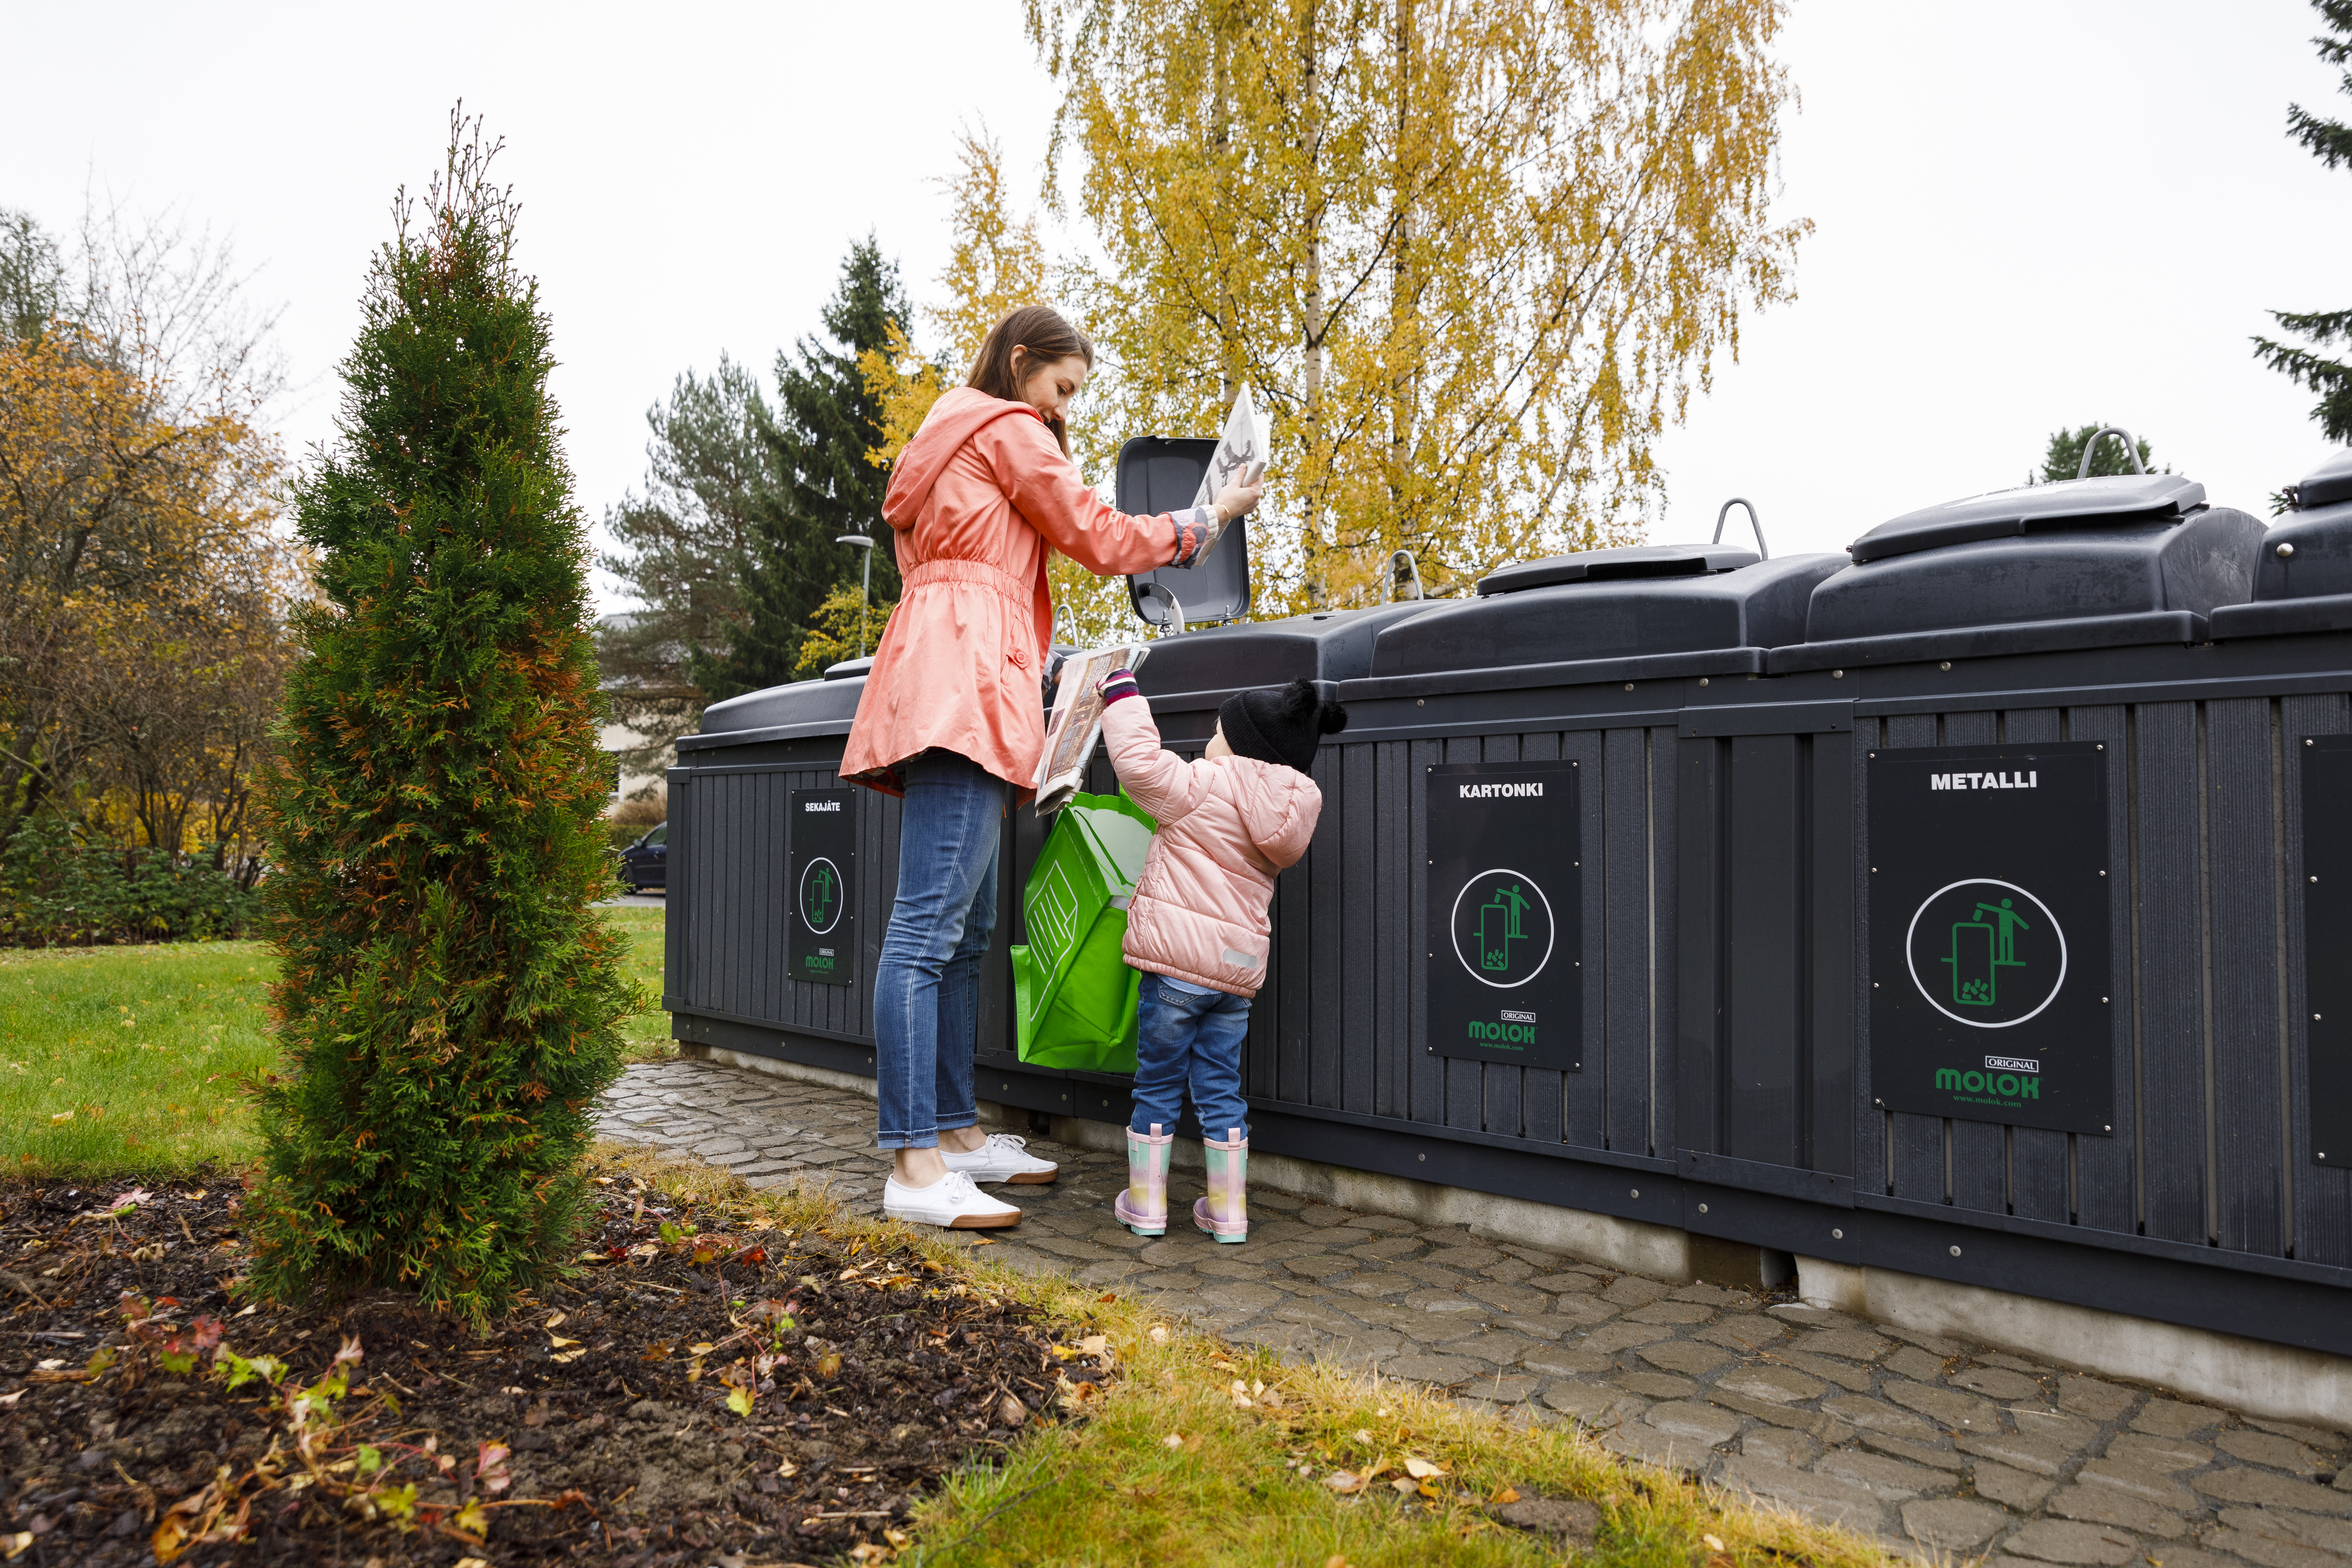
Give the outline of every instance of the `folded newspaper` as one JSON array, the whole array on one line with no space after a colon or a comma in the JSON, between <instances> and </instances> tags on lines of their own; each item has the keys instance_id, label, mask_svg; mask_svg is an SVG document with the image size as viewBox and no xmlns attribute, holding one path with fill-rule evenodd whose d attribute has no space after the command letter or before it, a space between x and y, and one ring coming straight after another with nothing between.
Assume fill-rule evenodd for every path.
<instances>
[{"instance_id":1,"label":"folded newspaper","mask_svg":"<svg viewBox=\"0 0 2352 1568\"><path fill-rule=\"evenodd\" d=\"M1262 478L1266 466L1269 435L1265 422L1258 416L1246 383L1240 386L1214 452L1192 504L1195 506L1210 506L1221 491L1230 483L1255 483Z\"/></svg>"},{"instance_id":2,"label":"folded newspaper","mask_svg":"<svg viewBox=\"0 0 2352 1568\"><path fill-rule=\"evenodd\" d=\"M1138 669L1149 653L1148 645L1122 645L1076 653L1062 663L1054 703L1035 777L1035 810L1041 815L1057 811L1083 786L1085 773L1099 738L1104 705L1098 688L1104 678L1118 668Z\"/></svg>"}]
</instances>

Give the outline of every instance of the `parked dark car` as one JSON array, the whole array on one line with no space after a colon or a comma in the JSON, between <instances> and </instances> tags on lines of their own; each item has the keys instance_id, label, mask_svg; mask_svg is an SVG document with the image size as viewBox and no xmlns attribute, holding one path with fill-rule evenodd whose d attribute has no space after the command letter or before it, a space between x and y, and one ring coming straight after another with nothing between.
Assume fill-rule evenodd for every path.
<instances>
[{"instance_id":1,"label":"parked dark car","mask_svg":"<svg viewBox=\"0 0 2352 1568\"><path fill-rule=\"evenodd\" d=\"M633 892L667 889L667 823L664 822L651 829L643 838L621 851L620 881Z\"/></svg>"}]
</instances>

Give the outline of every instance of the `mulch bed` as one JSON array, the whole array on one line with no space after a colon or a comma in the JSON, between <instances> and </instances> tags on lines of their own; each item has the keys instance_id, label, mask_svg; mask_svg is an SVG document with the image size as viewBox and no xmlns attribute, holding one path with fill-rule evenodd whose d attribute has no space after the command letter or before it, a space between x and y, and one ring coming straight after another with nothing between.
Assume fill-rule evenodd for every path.
<instances>
[{"instance_id":1,"label":"mulch bed","mask_svg":"<svg viewBox=\"0 0 2352 1568\"><path fill-rule=\"evenodd\" d=\"M246 1306L229 1294L243 1260L234 1179L164 1184L128 1204L125 1184L14 1185L0 1195L0 1560L17 1565L305 1564L606 1563L634 1567L885 1559L913 1500L954 1467L998 1453L1024 1427L1080 1413L1112 1370L1108 1351L893 1244L767 1227L750 1205L698 1208L623 1173L604 1175L596 1265L540 1293L484 1338L392 1293L295 1311Z\"/></svg>"}]
</instances>

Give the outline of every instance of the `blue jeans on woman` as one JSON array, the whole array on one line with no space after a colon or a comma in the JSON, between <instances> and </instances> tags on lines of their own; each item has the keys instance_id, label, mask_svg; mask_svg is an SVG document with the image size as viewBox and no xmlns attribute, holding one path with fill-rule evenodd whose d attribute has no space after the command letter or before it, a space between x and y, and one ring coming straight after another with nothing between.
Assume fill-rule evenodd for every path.
<instances>
[{"instance_id":1,"label":"blue jeans on woman","mask_svg":"<svg viewBox=\"0 0 2352 1568\"><path fill-rule=\"evenodd\" d=\"M1174 982L1150 972L1141 978L1139 1008L1138 1068L1133 1089L1132 1131L1148 1133L1156 1121L1164 1132L1173 1132L1188 1086L1205 1137L1224 1142L1235 1128L1247 1137L1247 1107L1241 1094L1240 1060L1253 999Z\"/></svg>"},{"instance_id":2,"label":"blue jeans on woman","mask_svg":"<svg viewBox=\"0 0 2352 1568\"><path fill-rule=\"evenodd\" d=\"M996 920L999 854L1006 785L964 756L934 749L908 761L901 769L905 787L896 898L879 955L875 1004L879 1148L936 1148L940 1130L968 1128L977 1121L973 1076L979 977Z\"/></svg>"}]
</instances>

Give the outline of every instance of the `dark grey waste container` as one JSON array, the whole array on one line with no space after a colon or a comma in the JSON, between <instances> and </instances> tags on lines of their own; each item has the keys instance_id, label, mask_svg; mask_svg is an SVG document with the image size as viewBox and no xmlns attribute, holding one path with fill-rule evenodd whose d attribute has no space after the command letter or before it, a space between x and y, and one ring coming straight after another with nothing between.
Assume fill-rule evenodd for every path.
<instances>
[{"instance_id":1,"label":"dark grey waste container","mask_svg":"<svg viewBox=\"0 0 2352 1568\"><path fill-rule=\"evenodd\" d=\"M1681 1222L1673 1169L1673 745L1685 679L1743 680L1760 668L1769 642L1795 634L1810 586L1843 564L1841 556L1773 561L1704 548L1593 552L1497 574L1476 599L1437 601L1378 630L1366 674L1339 685L1351 722L1324 742L1316 769L1327 803L1311 854L1279 882L1276 954L1248 1066L1253 1116L1269 1147L1321 1160L1670 1224Z\"/></svg>"},{"instance_id":2,"label":"dark grey waste container","mask_svg":"<svg viewBox=\"0 0 2352 1568\"><path fill-rule=\"evenodd\" d=\"M835 665L824 677L751 693L708 708L700 733L679 739L677 765L669 771L671 869L664 1001L678 1039L758 1055L782 1056L842 1071L872 1073L872 978L896 881L898 802L842 782L836 773L871 659Z\"/></svg>"},{"instance_id":3,"label":"dark grey waste container","mask_svg":"<svg viewBox=\"0 0 2352 1568\"><path fill-rule=\"evenodd\" d=\"M2347 732L2352 638L2341 634L2217 639L2252 588L2265 530L2176 476L2137 476L2031 488L1929 509L1874 530L1811 595L1803 642L1773 650L1762 682L1690 690L1683 727L1683 1163L1689 1223L1798 1252L2345 1352L2352 1345L2352 1189L2311 1155L2303 936L2305 742Z\"/></svg>"},{"instance_id":4,"label":"dark grey waste container","mask_svg":"<svg viewBox=\"0 0 2352 1568\"><path fill-rule=\"evenodd\" d=\"M2215 611L2210 630L2216 639L2352 629L2352 450L2331 459L2291 489L2296 508L2270 529L2258 553L2252 602Z\"/></svg>"}]
</instances>

